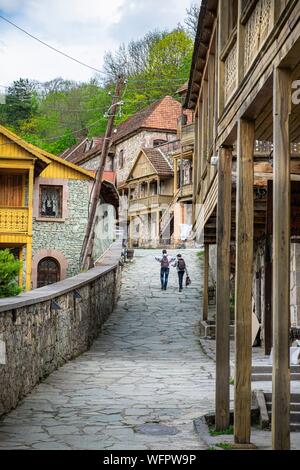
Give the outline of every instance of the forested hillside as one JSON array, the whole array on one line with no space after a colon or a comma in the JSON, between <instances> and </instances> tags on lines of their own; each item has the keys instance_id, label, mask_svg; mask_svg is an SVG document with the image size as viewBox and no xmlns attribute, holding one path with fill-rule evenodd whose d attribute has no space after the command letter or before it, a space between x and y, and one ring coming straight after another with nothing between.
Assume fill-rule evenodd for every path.
<instances>
[{"instance_id":1,"label":"forested hillside","mask_svg":"<svg viewBox=\"0 0 300 470\"><path fill-rule=\"evenodd\" d=\"M21 77L7 89L5 104L0 106L0 122L15 131L28 141L56 154L58 154L85 136L92 137L102 135L105 131L107 121L105 114L109 107L117 75L121 74L127 78L122 97L124 103L117 118L117 123L121 122L140 109L166 95L177 96L176 91L188 78L193 48L194 20L197 16L197 7L191 7L185 20L185 27L179 25L172 31L156 31L147 33L142 39L132 41L127 45L122 44L117 51L107 53L104 58L103 73L97 75L87 83L78 83L58 78L46 83L37 83Z\"/></svg>"}]
</instances>

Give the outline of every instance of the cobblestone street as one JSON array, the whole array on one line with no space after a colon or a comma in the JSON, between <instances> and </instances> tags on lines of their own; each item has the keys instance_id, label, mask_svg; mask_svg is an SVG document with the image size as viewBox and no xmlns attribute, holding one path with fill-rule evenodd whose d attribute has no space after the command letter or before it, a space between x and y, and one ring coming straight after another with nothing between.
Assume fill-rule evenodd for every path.
<instances>
[{"instance_id":1,"label":"cobblestone street","mask_svg":"<svg viewBox=\"0 0 300 470\"><path fill-rule=\"evenodd\" d=\"M160 291L159 264L153 259L158 250L136 250L134 262L127 265L123 273L123 282L120 299L114 312L104 327L103 332L94 343L91 350L57 370L34 390L25 400L0 423L0 449L133 449L199 449L204 448L193 428L193 419L213 408L214 394L214 364L200 349L197 325L200 317L201 267L195 250L187 250L183 252L193 284L182 292L178 292L176 270L171 268L169 287L167 291Z\"/></svg>"}]
</instances>

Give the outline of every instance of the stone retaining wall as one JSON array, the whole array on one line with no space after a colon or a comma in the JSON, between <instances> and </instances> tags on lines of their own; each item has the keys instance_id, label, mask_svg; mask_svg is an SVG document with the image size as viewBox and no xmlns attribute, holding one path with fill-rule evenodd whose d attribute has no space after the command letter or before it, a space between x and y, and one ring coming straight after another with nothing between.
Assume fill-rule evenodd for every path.
<instances>
[{"instance_id":1,"label":"stone retaining wall","mask_svg":"<svg viewBox=\"0 0 300 470\"><path fill-rule=\"evenodd\" d=\"M0 300L0 416L16 407L19 401L31 391L33 387L57 368L89 349L93 341L99 334L104 323L113 310L119 294L121 279L121 270L119 262L122 244L118 241L111 247L100 266L58 283L22 294L17 297Z\"/></svg>"}]
</instances>

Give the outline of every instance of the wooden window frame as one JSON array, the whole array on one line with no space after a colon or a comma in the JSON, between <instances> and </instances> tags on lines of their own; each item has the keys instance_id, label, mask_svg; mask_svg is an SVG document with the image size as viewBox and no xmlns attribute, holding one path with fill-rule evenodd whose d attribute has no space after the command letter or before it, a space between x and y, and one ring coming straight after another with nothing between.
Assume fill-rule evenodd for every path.
<instances>
[{"instance_id":1,"label":"wooden window frame","mask_svg":"<svg viewBox=\"0 0 300 470\"><path fill-rule=\"evenodd\" d=\"M39 187L39 214L38 216L39 220L55 221L59 220L61 221L63 217L63 195L64 191L63 190L63 185L53 185L41 184ZM56 217L42 215L41 207L42 199L42 192L44 188L54 189L59 190L60 195L59 196L59 216Z\"/></svg>"},{"instance_id":2,"label":"wooden window frame","mask_svg":"<svg viewBox=\"0 0 300 470\"><path fill-rule=\"evenodd\" d=\"M124 168L124 151L123 149L119 151L118 161L119 163L119 168L122 169Z\"/></svg>"}]
</instances>

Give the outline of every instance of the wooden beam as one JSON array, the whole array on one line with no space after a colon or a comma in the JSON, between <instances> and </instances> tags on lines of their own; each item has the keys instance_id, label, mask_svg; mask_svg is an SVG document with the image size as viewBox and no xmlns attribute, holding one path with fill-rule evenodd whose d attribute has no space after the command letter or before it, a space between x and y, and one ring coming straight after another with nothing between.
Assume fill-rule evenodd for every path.
<instances>
[{"instance_id":1,"label":"wooden beam","mask_svg":"<svg viewBox=\"0 0 300 470\"><path fill-rule=\"evenodd\" d=\"M243 7L243 0L238 0L238 10L237 33L237 76L236 78L238 86L242 80L244 76L244 61L245 45L244 47L245 39L245 26L239 21L242 15Z\"/></svg>"},{"instance_id":2,"label":"wooden beam","mask_svg":"<svg viewBox=\"0 0 300 470\"><path fill-rule=\"evenodd\" d=\"M254 207L253 184L254 180L253 163L255 122L244 119L238 119L237 140L237 173L236 218L236 272L235 295L235 390L234 417L234 435L235 443L244 444L250 443L251 425L251 373L252 333L251 329L252 311L252 295L253 247L254 229L253 225Z\"/></svg>"},{"instance_id":3,"label":"wooden beam","mask_svg":"<svg viewBox=\"0 0 300 470\"><path fill-rule=\"evenodd\" d=\"M32 262L32 241L33 219L33 199L34 177L34 168L33 166L29 169L28 182L28 231L26 247L26 282L25 280L26 287L26 291L31 291Z\"/></svg>"},{"instance_id":4,"label":"wooden beam","mask_svg":"<svg viewBox=\"0 0 300 470\"><path fill-rule=\"evenodd\" d=\"M271 353L272 343L272 253L271 240L272 228L273 200L273 185L272 181L268 181L268 198L267 205L266 228L265 253L264 259L265 267L265 273L264 292L265 296L264 309L264 344L265 354L268 355Z\"/></svg>"},{"instance_id":5,"label":"wooden beam","mask_svg":"<svg viewBox=\"0 0 300 470\"><path fill-rule=\"evenodd\" d=\"M217 431L225 430L229 427L230 421L229 407L230 403L229 383L230 377L230 250L231 228L231 180L232 158L232 148L220 148L219 153L218 178L217 231L217 286L216 309L216 417L215 426Z\"/></svg>"},{"instance_id":6,"label":"wooden beam","mask_svg":"<svg viewBox=\"0 0 300 470\"><path fill-rule=\"evenodd\" d=\"M274 73L274 87L273 92L274 100L273 115L274 157L273 202L273 371L272 394L272 448L278 450L290 450L290 380L289 347L290 301L290 152L289 129L289 118L291 107L291 81L290 70L275 68Z\"/></svg>"},{"instance_id":7,"label":"wooden beam","mask_svg":"<svg viewBox=\"0 0 300 470\"><path fill-rule=\"evenodd\" d=\"M203 295L203 308L202 317L203 321L207 321L208 319L208 297L209 277L209 246L206 242L204 245L204 274Z\"/></svg>"}]
</instances>

